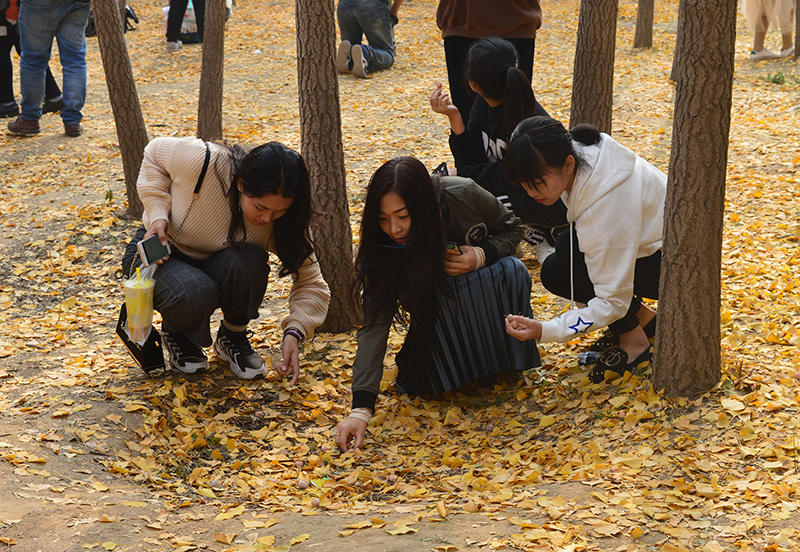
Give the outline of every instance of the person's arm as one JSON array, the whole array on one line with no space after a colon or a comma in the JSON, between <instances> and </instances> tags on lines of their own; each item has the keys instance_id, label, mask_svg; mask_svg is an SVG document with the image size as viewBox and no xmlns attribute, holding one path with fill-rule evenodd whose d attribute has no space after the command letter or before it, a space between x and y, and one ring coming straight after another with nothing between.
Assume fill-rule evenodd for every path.
<instances>
[{"instance_id":1,"label":"person's arm","mask_svg":"<svg viewBox=\"0 0 800 552\"><path fill-rule=\"evenodd\" d=\"M144 208L144 218L149 224L157 220L168 221L171 203L170 187L172 183L172 178L167 167L175 146L168 141L176 139L164 138L157 138L149 143L145 148L142 163L137 181L137 189Z\"/></svg>"},{"instance_id":2,"label":"person's arm","mask_svg":"<svg viewBox=\"0 0 800 552\"><path fill-rule=\"evenodd\" d=\"M642 218L613 205L598 206L605 212L604 220L599 224L588 211L577 221L576 226L589 277L594 286L595 296L582 308L570 310L555 318L541 323L541 342L566 342L580 334L607 327L611 323L623 317L629 308L633 295L634 273Z\"/></svg>"},{"instance_id":3,"label":"person's arm","mask_svg":"<svg viewBox=\"0 0 800 552\"><path fill-rule=\"evenodd\" d=\"M286 375L292 374L291 386L295 383L299 374L299 349L300 341L311 338L316 328L325 320L330 300L330 290L322 275L316 257L312 254L292 277L293 281L288 298L289 315L284 318L281 324L284 335L282 346L283 360L276 368L279 373ZM294 329L297 333L290 331Z\"/></svg>"},{"instance_id":4,"label":"person's arm","mask_svg":"<svg viewBox=\"0 0 800 552\"><path fill-rule=\"evenodd\" d=\"M399 19L399 10L403 2L403 0L394 0L390 8L390 14L396 18L397 19ZM396 19L393 24L397 23Z\"/></svg>"},{"instance_id":5,"label":"person's arm","mask_svg":"<svg viewBox=\"0 0 800 552\"><path fill-rule=\"evenodd\" d=\"M383 364L392 318L390 313L377 314L370 309L369 301L365 301L364 309L365 315L365 323L357 332L358 349L353 363L352 406L351 415L338 425L335 443L344 451L361 446L371 414L375 412L375 402L380 389L380 384L383 374Z\"/></svg>"}]
</instances>

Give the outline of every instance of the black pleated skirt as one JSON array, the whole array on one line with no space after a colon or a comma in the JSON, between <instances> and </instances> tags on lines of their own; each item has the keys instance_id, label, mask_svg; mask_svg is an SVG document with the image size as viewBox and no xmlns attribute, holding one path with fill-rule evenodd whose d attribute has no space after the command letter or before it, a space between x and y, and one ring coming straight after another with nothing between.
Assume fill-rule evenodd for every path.
<instances>
[{"instance_id":1,"label":"black pleated skirt","mask_svg":"<svg viewBox=\"0 0 800 552\"><path fill-rule=\"evenodd\" d=\"M459 276L446 278L451 291L446 295L438 294L438 304L432 304L426 314L434 318L432 326L426 323L424 332L417 331L420 325L411 320L411 327L403 347L396 356L398 390L413 395L435 395L502 372L521 372L541 365L535 340L520 341L506 333L504 320L507 313L533 317L530 302L531 279L527 268L515 257L504 257L489 267Z\"/></svg>"}]
</instances>

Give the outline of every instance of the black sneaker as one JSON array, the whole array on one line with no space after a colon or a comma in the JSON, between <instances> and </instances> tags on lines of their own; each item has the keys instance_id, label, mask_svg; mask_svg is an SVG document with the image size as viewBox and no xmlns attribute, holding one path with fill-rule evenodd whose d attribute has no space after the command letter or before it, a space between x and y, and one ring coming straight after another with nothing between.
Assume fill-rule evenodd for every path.
<instances>
[{"instance_id":1,"label":"black sneaker","mask_svg":"<svg viewBox=\"0 0 800 552\"><path fill-rule=\"evenodd\" d=\"M14 102L13 104L7 105L0 105L0 118L6 118L15 117L19 116L20 112L18 105Z\"/></svg>"},{"instance_id":2,"label":"black sneaker","mask_svg":"<svg viewBox=\"0 0 800 552\"><path fill-rule=\"evenodd\" d=\"M181 333L170 331L162 326L162 342L163 346L168 352L170 365L176 370L182 373L189 374L194 374L206 371L208 368L208 362L202 348L193 343L188 337Z\"/></svg>"},{"instance_id":3,"label":"black sneaker","mask_svg":"<svg viewBox=\"0 0 800 552\"><path fill-rule=\"evenodd\" d=\"M230 369L238 378L249 380L264 377L266 373L266 364L260 355L254 351L249 339L253 331L231 332L221 325L214 343L214 350L219 357L229 362Z\"/></svg>"},{"instance_id":4,"label":"black sneaker","mask_svg":"<svg viewBox=\"0 0 800 552\"><path fill-rule=\"evenodd\" d=\"M58 113L67 106L63 100L64 99L60 99L55 101L47 100L43 103L42 110L42 114L51 113Z\"/></svg>"}]
</instances>

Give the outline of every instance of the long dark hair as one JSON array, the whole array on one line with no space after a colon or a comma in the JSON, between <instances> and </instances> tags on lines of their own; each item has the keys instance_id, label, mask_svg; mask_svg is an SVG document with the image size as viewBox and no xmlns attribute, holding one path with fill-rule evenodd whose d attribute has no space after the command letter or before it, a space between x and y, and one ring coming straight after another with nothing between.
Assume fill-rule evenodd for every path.
<instances>
[{"instance_id":1,"label":"long dark hair","mask_svg":"<svg viewBox=\"0 0 800 552\"><path fill-rule=\"evenodd\" d=\"M479 40L471 45L466 56L465 78L477 85L486 97L503 103L503 115L508 136L520 121L533 115L536 103L535 96L528 78L518 67L518 53L513 44L503 39L490 37Z\"/></svg>"},{"instance_id":2,"label":"long dark hair","mask_svg":"<svg viewBox=\"0 0 800 552\"><path fill-rule=\"evenodd\" d=\"M444 264L446 244L446 235L435 188L428 170L420 161L412 157L400 157L387 162L376 171L370 181L363 210L360 233L360 243L355 262L356 277L353 284L353 299L369 301L370 309L375 313L391 312L396 322L407 323L409 314L412 320L421 319L423 306L431 307L437 291L445 288ZM397 193L405 203L412 221L405 247L398 246L381 228L379 221L381 199L389 192Z\"/></svg>"},{"instance_id":3,"label":"long dark hair","mask_svg":"<svg viewBox=\"0 0 800 552\"><path fill-rule=\"evenodd\" d=\"M586 145L597 144L601 138L599 130L594 126L587 124L576 125L570 132L558 120L543 116L535 116L522 121L512 133L504 159L504 168L506 176L512 183L519 184L524 183L536 189L541 183L543 176L554 169L558 169L564 166L568 156L572 155L576 163L576 170L587 165L586 160L574 149L573 140Z\"/></svg>"},{"instance_id":4,"label":"long dark hair","mask_svg":"<svg viewBox=\"0 0 800 552\"><path fill-rule=\"evenodd\" d=\"M276 253L281 263L279 276L297 272L305 260L313 253L318 253L310 234L311 202L310 180L305 162L297 152L278 142L270 142L252 149L248 154L239 146L228 147L232 162L231 183L228 193L231 218L228 234L228 242L234 245L246 242L246 231L243 214L240 207L240 193L237 183L241 180L243 186L242 193L254 199L269 193L293 199L291 206L282 216L272 222L272 238Z\"/></svg>"}]
</instances>

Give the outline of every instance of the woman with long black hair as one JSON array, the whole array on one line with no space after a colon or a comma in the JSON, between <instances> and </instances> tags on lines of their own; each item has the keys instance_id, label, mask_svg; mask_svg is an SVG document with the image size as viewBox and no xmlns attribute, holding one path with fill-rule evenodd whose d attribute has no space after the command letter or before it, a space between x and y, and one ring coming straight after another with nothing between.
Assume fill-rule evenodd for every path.
<instances>
[{"instance_id":1,"label":"woman with long black hair","mask_svg":"<svg viewBox=\"0 0 800 552\"><path fill-rule=\"evenodd\" d=\"M239 378L250 379L265 376L267 366L248 341L248 322L256 318L268 284L270 252L281 262L278 276L292 275L293 282L289 295L289 314L283 321L282 361L276 368L279 373L291 376L294 385L299 373L298 346L325 320L330 292L321 274L308 228L311 215L311 192L308 172L300 154L275 141L256 147L247 154L240 146L231 147L190 138L157 138L147 145L136 188L144 205L143 224L128 245L123 260L123 271L130 275L139 262L136 245L140 240L157 234L163 244L171 243L172 253L155 272L154 308L162 314L162 338L172 368L183 373L197 373L209 368L203 348L211 345L210 316L220 307L224 316L213 345L216 352Z\"/></svg>"},{"instance_id":2,"label":"woman with long black hair","mask_svg":"<svg viewBox=\"0 0 800 552\"><path fill-rule=\"evenodd\" d=\"M356 260L355 297L363 304L364 324L357 332L358 349L353 366L353 406L350 416L338 425L336 443L343 450L361 447L380 390L388 333L393 321L410 327L403 346L397 357L396 392L414 395L435 395L502 372L520 372L539 365L538 352L534 342L522 343L508 337L504 330L504 315L508 312L530 313L530 276L525 266L513 256L522 233L519 219L488 192L467 178L449 177L433 180L423 164L410 156L389 161L375 172L368 187L361 224L361 238Z\"/></svg>"}]
</instances>

